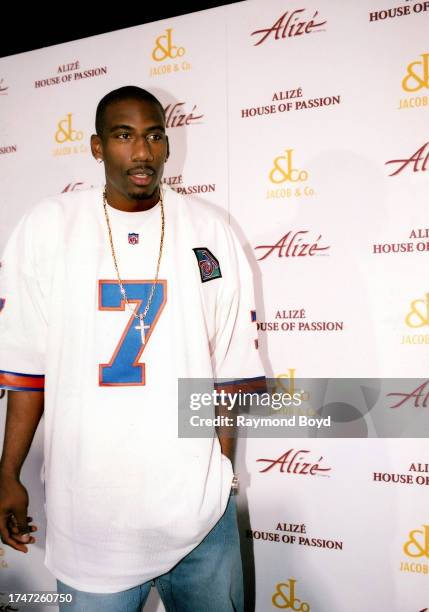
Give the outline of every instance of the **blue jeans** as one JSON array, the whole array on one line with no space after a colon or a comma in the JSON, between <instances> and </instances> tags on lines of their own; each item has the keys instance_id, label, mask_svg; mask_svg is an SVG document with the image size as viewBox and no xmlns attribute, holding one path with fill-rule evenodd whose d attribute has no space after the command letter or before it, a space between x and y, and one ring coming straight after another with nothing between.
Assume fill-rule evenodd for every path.
<instances>
[{"instance_id":1,"label":"blue jeans","mask_svg":"<svg viewBox=\"0 0 429 612\"><path fill-rule=\"evenodd\" d=\"M146 601L153 583L156 587L167 612L243 612L243 581L235 498L231 495L225 513L201 543L168 572L155 579L127 590L115 593L94 593L79 591L57 580L57 593L67 593L73 596L73 603L58 606L61 612L140 612Z\"/></svg>"}]
</instances>

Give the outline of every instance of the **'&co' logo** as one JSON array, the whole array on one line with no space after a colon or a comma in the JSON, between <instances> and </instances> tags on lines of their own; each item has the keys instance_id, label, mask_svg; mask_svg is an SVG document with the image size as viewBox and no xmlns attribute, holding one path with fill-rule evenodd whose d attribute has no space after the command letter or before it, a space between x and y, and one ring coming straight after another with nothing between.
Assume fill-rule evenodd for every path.
<instances>
[{"instance_id":1,"label":"'&co' logo","mask_svg":"<svg viewBox=\"0 0 429 612\"><path fill-rule=\"evenodd\" d=\"M411 301L411 308L410 312L406 315L405 321L408 326L412 328L419 328L429 324L429 294L426 294L425 299L419 299Z\"/></svg>"},{"instance_id":2,"label":"'&co' logo","mask_svg":"<svg viewBox=\"0 0 429 612\"><path fill-rule=\"evenodd\" d=\"M167 27L166 32L167 33L160 36L156 39L156 45L152 52L152 59L155 61L160 62L168 58L175 59L184 55L187 50L183 47L178 47L172 44L172 29Z\"/></svg>"},{"instance_id":3,"label":"'&co' logo","mask_svg":"<svg viewBox=\"0 0 429 612\"><path fill-rule=\"evenodd\" d=\"M412 61L407 68L407 74L402 81L402 88L408 92L416 92L423 88L429 89L429 53L421 54L422 60Z\"/></svg>"},{"instance_id":4,"label":"'&co' logo","mask_svg":"<svg viewBox=\"0 0 429 612\"><path fill-rule=\"evenodd\" d=\"M412 530L409 535L410 539L404 544L403 549L404 553L410 557L416 558L425 557L429 558L429 525L423 525L424 529L420 530L421 529Z\"/></svg>"},{"instance_id":5,"label":"'&co' logo","mask_svg":"<svg viewBox=\"0 0 429 612\"><path fill-rule=\"evenodd\" d=\"M272 603L276 608L285 609L290 609L298 612L310 612L310 605L306 602L301 602L301 600L295 597L295 585L297 581L291 578L287 583L278 583L276 586L276 590L272 597Z\"/></svg>"},{"instance_id":6,"label":"'&co' logo","mask_svg":"<svg viewBox=\"0 0 429 612\"><path fill-rule=\"evenodd\" d=\"M74 142L75 141L82 140L83 136L83 131L77 131L72 128L72 114L68 113L65 118L58 122L58 129L55 135L55 139L57 143L62 144L68 141Z\"/></svg>"},{"instance_id":7,"label":"'&co' logo","mask_svg":"<svg viewBox=\"0 0 429 612\"><path fill-rule=\"evenodd\" d=\"M269 178L272 183L279 184L288 181L293 182L305 182L308 178L308 171L293 168L293 163L292 159L293 153L293 148L285 150L286 155L278 156L274 159L274 166L269 174Z\"/></svg>"},{"instance_id":8,"label":"'&co' logo","mask_svg":"<svg viewBox=\"0 0 429 612\"><path fill-rule=\"evenodd\" d=\"M276 376L276 388L280 388L284 391L292 395L295 393L295 376L296 368L289 368L287 373L281 373ZM289 381L289 384L284 384L285 379Z\"/></svg>"}]
</instances>

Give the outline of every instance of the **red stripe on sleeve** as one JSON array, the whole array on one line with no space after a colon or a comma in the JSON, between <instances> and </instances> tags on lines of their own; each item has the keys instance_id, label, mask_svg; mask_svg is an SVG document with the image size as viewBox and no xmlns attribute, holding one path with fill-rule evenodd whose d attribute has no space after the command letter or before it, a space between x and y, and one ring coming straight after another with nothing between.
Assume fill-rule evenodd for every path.
<instances>
[{"instance_id":1,"label":"red stripe on sleeve","mask_svg":"<svg viewBox=\"0 0 429 612\"><path fill-rule=\"evenodd\" d=\"M9 387L17 387L21 389L44 390L44 376L37 376L21 375L17 373L7 372L0 372L0 386Z\"/></svg>"}]
</instances>

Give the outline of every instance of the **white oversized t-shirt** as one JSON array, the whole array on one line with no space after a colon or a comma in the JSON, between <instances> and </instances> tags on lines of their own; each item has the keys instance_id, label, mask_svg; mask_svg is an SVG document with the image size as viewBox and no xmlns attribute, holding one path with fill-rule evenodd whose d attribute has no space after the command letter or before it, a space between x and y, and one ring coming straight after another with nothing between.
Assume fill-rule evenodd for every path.
<instances>
[{"instance_id":1,"label":"white oversized t-shirt","mask_svg":"<svg viewBox=\"0 0 429 612\"><path fill-rule=\"evenodd\" d=\"M165 190L165 240L159 278L145 321L148 326L144 346L137 321L121 299L109 242L100 189L64 194L42 201L23 218L8 242L0 271L0 387L17 390L45 390L44 431L44 466L47 524L45 564L56 577L76 589L93 592L118 592L166 573L204 538L225 511L233 473L230 461L221 454L218 438L181 438L178 434L178 378L216 378L241 381L241 388L256 389L263 375L256 346L252 276L244 254L227 224L210 207L187 200L170 189ZM159 204L147 212L129 213L108 207L121 278L131 305L143 312L155 277L161 229Z\"/></svg>"}]
</instances>

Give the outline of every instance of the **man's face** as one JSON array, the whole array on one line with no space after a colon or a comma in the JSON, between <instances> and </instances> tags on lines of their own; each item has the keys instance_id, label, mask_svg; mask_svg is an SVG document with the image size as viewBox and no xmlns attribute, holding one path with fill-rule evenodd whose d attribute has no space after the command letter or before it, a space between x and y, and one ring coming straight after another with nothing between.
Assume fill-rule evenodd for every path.
<instances>
[{"instance_id":1,"label":"man's face","mask_svg":"<svg viewBox=\"0 0 429 612\"><path fill-rule=\"evenodd\" d=\"M161 110L158 105L149 101L127 99L111 103L106 109L104 116L104 124L102 137L92 136L92 150L95 157L101 157L105 165L106 182L108 191L114 202L121 203L132 200L145 200L157 195L157 190L162 177L164 165L169 153L168 140L165 131L165 122Z\"/></svg>"}]
</instances>

